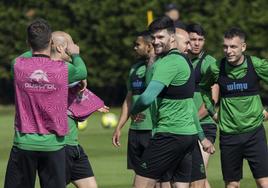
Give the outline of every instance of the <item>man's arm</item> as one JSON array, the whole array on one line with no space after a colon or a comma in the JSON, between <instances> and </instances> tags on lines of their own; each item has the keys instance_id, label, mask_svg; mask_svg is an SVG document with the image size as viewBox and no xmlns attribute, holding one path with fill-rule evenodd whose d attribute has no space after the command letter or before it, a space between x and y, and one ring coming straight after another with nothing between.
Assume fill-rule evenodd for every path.
<instances>
[{"instance_id":1,"label":"man's arm","mask_svg":"<svg viewBox=\"0 0 268 188\"><path fill-rule=\"evenodd\" d=\"M143 111L150 106L151 102L152 104L153 102L161 92L164 88L166 86L162 83L161 82L152 80L149 84L146 89L141 95L133 106L131 112L132 115L138 114L138 113Z\"/></svg>"},{"instance_id":2,"label":"man's arm","mask_svg":"<svg viewBox=\"0 0 268 188\"><path fill-rule=\"evenodd\" d=\"M79 53L79 47L75 44L71 44L73 45L68 45L68 50L67 48L68 54L73 54L71 55L72 59L72 64L70 63L68 63L68 81L69 83L73 83L78 81L83 80L87 78L87 70L84 62L80 56Z\"/></svg>"},{"instance_id":3,"label":"man's arm","mask_svg":"<svg viewBox=\"0 0 268 188\"><path fill-rule=\"evenodd\" d=\"M218 79L219 69L219 65L218 67L219 62L215 62L211 64L210 65L202 78L200 83L201 93L204 103L209 115L213 117L213 116L216 112L216 111L213 98L212 97L211 87L212 87L217 80Z\"/></svg>"},{"instance_id":4,"label":"man's arm","mask_svg":"<svg viewBox=\"0 0 268 188\"><path fill-rule=\"evenodd\" d=\"M115 147L119 147L120 146L120 142L121 130L125 125L129 117L131 106L132 92L130 91L129 90L126 96L121 109L121 113L120 115L118 124L113 134L112 141L112 142Z\"/></svg>"},{"instance_id":5,"label":"man's arm","mask_svg":"<svg viewBox=\"0 0 268 188\"><path fill-rule=\"evenodd\" d=\"M214 145L211 142L211 141L206 138L202 128L200 124L199 118L197 114L197 110L194 106L193 113L193 115L194 123L198 132L198 138L202 146L204 151L208 153L213 154L215 151Z\"/></svg>"},{"instance_id":6,"label":"man's arm","mask_svg":"<svg viewBox=\"0 0 268 188\"><path fill-rule=\"evenodd\" d=\"M252 57L252 62L254 67L257 74L261 79L262 80L267 84L268 84L268 61L265 59L260 59L256 57L252 56L251 59Z\"/></svg>"},{"instance_id":7,"label":"man's arm","mask_svg":"<svg viewBox=\"0 0 268 188\"><path fill-rule=\"evenodd\" d=\"M214 84L211 89L212 94L212 98L211 96L213 103L213 104L217 104L219 100L219 88L218 84ZM199 118L199 119L203 119L204 118L208 115L209 115L209 113L205 105L205 103L202 103L201 107L200 107L198 112Z\"/></svg>"}]
</instances>

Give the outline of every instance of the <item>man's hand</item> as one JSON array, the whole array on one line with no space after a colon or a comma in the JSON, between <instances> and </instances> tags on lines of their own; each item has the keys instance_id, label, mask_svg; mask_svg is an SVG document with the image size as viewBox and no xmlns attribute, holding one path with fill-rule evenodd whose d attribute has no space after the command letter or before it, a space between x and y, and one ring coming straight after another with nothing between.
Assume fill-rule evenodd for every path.
<instances>
[{"instance_id":1,"label":"man's hand","mask_svg":"<svg viewBox=\"0 0 268 188\"><path fill-rule=\"evenodd\" d=\"M263 113L264 117L264 121L267 121L268 119L268 113L264 108Z\"/></svg>"},{"instance_id":2,"label":"man's hand","mask_svg":"<svg viewBox=\"0 0 268 188\"><path fill-rule=\"evenodd\" d=\"M137 113L139 114L131 115L131 119L136 123L138 123L144 121L145 117L145 114L141 113Z\"/></svg>"},{"instance_id":3,"label":"man's hand","mask_svg":"<svg viewBox=\"0 0 268 188\"><path fill-rule=\"evenodd\" d=\"M80 53L80 49L79 46L73 43L69 45L68 44L66 51L66 52L68 55L79 54Z\"/></svg>"},{"instance_id":4,"label":"man's hand","mask_svg":"<svg viewBox=\"0 0 268 188\"><path fill-rule=\"evenodd\" d=\"M102 113L106 113L109 112L110 107L109 109L109 107L104 105L104 106L98 109L97 111Z\"/></svg>"},{"instance_id":5,"label":"man's hand","mask_svg":"<svg viewBox=\"0 0 268 188\"><path fill-rule=\"evenodd\" d=\"M213 154L215 152L215 148L213 144L212 145L211 141L206 138L202 140L201 143L202 146L204 151L208 153Z\"/></svg>"},{"instance_id":6,"label":"man's hand","mask_svg":"<svg viewBox=\"0 0 268 188\"><path fill-rule=\"evenodd\" d=\"M120 145L120 141L121 131L119 129L115 129L114 134L113 132L112 143L115 147L120 147L121 143Z\"/></svg>"},{"instance_id":7,"label":"man's hand","mask_svg":"<svg viewBox=\"0 0 268 188\"><path fill-rule=\"evenodd\" d=\"M85 79L83 80L81 80L79 84L80 88L80 92L83 92L87 87L87 80Z\"/></svg>"}]
</instances>

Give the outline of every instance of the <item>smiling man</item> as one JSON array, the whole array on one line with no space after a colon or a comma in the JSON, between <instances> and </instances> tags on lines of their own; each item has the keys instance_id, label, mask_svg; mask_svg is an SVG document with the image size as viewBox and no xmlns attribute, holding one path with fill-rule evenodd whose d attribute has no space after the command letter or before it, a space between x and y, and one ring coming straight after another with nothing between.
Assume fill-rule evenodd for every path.
<instances>
[{"instance_id":1,"label":"smiling man","mask_svg":"<svg viewBox=\"0 0 268 188\"><path fill-rule=\"evenodd\" d=\"M220 87L220 105L218 114L220 133L220 139L221 159L223 178L227 188L235 188L240 187L240 179L242 179L243 158L247 160L258 187L268 187L268 154L266 137L263 125L264 116L262 103L259 93L259 80L262 80L268 84L268 62L253 56L244 55L246 48L246 33L239 28L234 27L225 32L223 40L223 44L224 58L220 61L211 64L201 82L199 86L203 89L204 94L205 104L210 105L208 92L206 93L214 82L218 83Z\"/></svg>"},{"instance_id":2,"label":"smiling man","mask_svg":"<svg viewBox=\"0 0 268 188\"><path fill-rule=\"evenodd\" d=\"M151 73L146 80L150 80L147 88L141 95L133 106L131 113L135 121L140 118L135 115L147 108L152 104L152 112L157 114L153 120L153 137L149 145L145 150L141 158L140 166L136 170L137 175L134 182L134 187L141 188L153 188L157 180L167 173L170 174L170 179L165 179L168 181L172 180L176 187L189 187L192 159L191 154L194 147L197 143L198 135L206 151L210 152L214 152L214 147L204 136L198 120L197 113L193 100L194 86L194 79L191 64L188 59L178 52L176 48L175 31L173 22L170 18L165 16L155 20L150 24L149 29L151 33L153 45L157 59L151 71Z\"/></svg>"}]
</instances>

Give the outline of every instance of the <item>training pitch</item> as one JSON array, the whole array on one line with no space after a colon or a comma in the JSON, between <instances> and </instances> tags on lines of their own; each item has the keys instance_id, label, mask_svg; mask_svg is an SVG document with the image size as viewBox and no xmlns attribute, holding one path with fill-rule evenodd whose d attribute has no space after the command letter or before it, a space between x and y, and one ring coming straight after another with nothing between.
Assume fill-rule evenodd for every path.
<instances>
[{"instance_id":1,"label":"training pitch","mask_svg":"<svg viewBox=\"0 0 268 188\"><path fill-rule=\"evenodd\" d=\"M121 147L115 149L112 145L112 137L113 129L104 129L101 125L101 113L94 113L89 119L87 129L83 131L80 131L79 140L85 151L88 155L97 180L98 186L100 188L131 188L133 176L132 171L126 170L126 152L127 136L128 124L122 132ZM0 135L0 187L4 187L4 180L5 172L10 150L11 149L14 130L13 126L14 108L13 106L0 106L0 124L1 128ZM217 137L216 146L216 152L211 158L208 171L208 178L212 188L219 188L224 187L221 173L218 143L218 139ZM246 161L244 164L243 179L241 182L241 188L249 188L256 187L255 182L251 174ZM112 108L111 112L115 112L118 116L120 109L118 108ZM69 184L68 188L73 188L75 187ZM38 182L36 187L39 187Z\"/></svg>"}]
</instances>

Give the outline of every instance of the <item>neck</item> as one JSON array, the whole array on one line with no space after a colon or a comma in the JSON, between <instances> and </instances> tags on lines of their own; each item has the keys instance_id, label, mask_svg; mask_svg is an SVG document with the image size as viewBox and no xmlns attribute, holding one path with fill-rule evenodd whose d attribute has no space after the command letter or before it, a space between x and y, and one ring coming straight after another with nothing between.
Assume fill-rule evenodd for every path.
<instances>
[{"instance_id":1,"label":"neck","mask_svg":"<svg viewBox=\"0 0 268 188\"><path fill-rule=\"evenodd\" d=\"M148 59L147 62L147 66L151 66L155 61L156 57L155 55L151 55Z\"/></svg>"},{"instance_id":2,"label":"neck","mask_svg":"<svg viewBox=\"0 0 268 188\"><path fill-rule=\"evenodd\" d=\"M203 55L203 51L202 51L198 54L194 54L190 52L189 51L188 56L191 58L189 59L199 58L202 53Z\"/></svg>"},{"instance_id":3,"label":"neck","mask_svg":"<svg viewBox=\"0 0 268 188\"><path fill-rule=\"evenodd\" d=\"M51 55L50 50L50 48L47 48L47 49L35 51L33 49L32 53L33 55L38 54L47 55L45 56L50 56Z\"/></svg>"},{"instance_id":4,"label":"neck","mask_svg":"<svg viewBox=\"0 0 268 188\"><path fill-rule=\"evenodd\" d=\"M51 53L51 59L56 61L61 60L60 56L59 55L55 53Z\"/></svg>"},{"instance_id":5,"label":"neck","mask_svg":"<svg viewBox=\"0 0 268 188\"><path fill-rule=\"evenodd\" d=\"M177 48L177 42L176 44L175 42L170 45L170 50L173 49Z\"/></svg>"}]
</instances>

